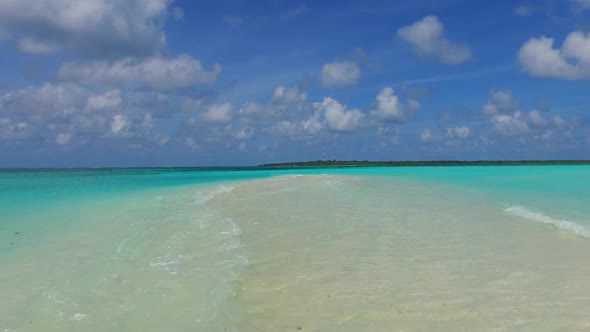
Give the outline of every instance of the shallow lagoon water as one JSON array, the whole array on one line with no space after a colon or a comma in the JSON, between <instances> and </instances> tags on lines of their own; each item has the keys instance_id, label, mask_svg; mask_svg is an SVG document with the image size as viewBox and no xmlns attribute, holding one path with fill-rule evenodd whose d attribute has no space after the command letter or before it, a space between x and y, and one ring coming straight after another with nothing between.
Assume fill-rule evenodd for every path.
<instances>
[{"instance_id":1,"label":"shallow lagoon water","mask_svg":"<svg viewBox=\"0 0 590 332\"><path fill-rule=\"evenodd\" d=\"M590 168L582 166L531 166L527 167L453 167L280 170L90 170L39 172L11 171L0 174L0 331L102 331L106 330L179 331L417 331L588 330L590 326L589 248L586 199L590 196Z\"/></svg>"}]
</instances>

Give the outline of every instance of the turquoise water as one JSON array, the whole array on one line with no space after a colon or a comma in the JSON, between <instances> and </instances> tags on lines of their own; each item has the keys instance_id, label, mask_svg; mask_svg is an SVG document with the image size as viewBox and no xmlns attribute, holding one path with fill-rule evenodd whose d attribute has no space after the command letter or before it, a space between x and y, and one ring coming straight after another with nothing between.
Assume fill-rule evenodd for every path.
<instances>
[{"instance_id":1,"label":"turquoise water","mask_svg":"<svg viewBox=\"0 0 590 332\"><path fill-rule=\"evenodd\" d=\"M545 199L558 200L553 207L556 213L583 215L588 211L584 202L590 195L590 166L495 166L469 167L422 167L376 168L292 169L259 170L254 168L202 169L128 169L32 170L0 171L0 213L12 213L21 211L31 204L35 206L51 205L62 200L93 199L97 196L129 193L145 190L221 182L254 179L287 174L326 174L392 176L410 178L422 181L434 181L497 195L499 201L519 201L534 202L537 198L540 202L539 207L546 207ZM559 204L565 204L564 208L559 212Z\"/></svg>"},{"instance_id":2,"label":"turquoise water","mask_svg":"<svg viewBox=\"0 0 590 332\"><path fill-rule=\"evenodd\" d=\"M590 285L585 278L590 251L590 166L487 166L483 167L433 167L298 169L124 169L12 170L0 171L0 304L0 331L102 331L106 330L181 331L277 331L281 330L346 331L390 331L392 326L407 330L585 330L590 300ZM569 314L555 316L556 305Z\"/></svg>"}]
</instances>

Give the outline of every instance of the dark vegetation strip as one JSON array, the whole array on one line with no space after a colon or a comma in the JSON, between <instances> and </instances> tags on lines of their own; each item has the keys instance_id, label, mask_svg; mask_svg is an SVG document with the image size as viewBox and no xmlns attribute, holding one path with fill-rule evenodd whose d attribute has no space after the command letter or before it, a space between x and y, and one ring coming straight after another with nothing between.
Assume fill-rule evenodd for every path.
<instances>
[{"instance_id":1,"label":"dark vegetation strip","mask_svg":"<svg viewBox=\"0 0 590 332\"><path fill-rule=\"evenodd\" d=\"M467 161L454 160L430 161L356 161L358 160L346 161L333 160L319 161L293 162L273 163L260 165L260 167L266 167L270 168L279 167L376 167L423 166L507 166L530 165L590 165L590 160L489 160Z\"/></svg>"}]
</instances>

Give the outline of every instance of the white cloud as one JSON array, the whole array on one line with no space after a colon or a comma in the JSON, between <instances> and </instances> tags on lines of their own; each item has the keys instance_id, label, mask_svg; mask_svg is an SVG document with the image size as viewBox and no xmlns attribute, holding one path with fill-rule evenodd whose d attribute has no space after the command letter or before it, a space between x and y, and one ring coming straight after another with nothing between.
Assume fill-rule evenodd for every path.
<instances>
[{"instance_id":1,"label":"white cloud","mask_svg":"<svg viewBox=\"0 0 590 332\"><path fill-rule=\"evenodd\" d=\"M54 52L57 48L55 45L35 40L30 37L24 37L19 39L17 44L20 50L28 53L37 54L49 54Z\"/></svg>"},{"instance_id":2,"label":"white cloud","mask_svg":"<svg viewBox=\"0 0 590 332\"><path fill-rule=\"evenodd\" d=\"M365 123L364 121L366 117L359 109L349 109L338 101L330 97L326 97L320 102L311 103L312 113L307 118L301 119L284 119L277 122L270 128L270 132L298 139L306 138L318 133L326 128L335 132L351 132L361 128Z\"/></svg>"},{"instance_id":3,"label":"white cloud","mask_svg":"<svg viewBox=\"0 0 590 332\"><path fill-rule=\"evenodd\" d=\"M559 115L555 115L548 120L539 110L534 109L527 111L521 110L519 101L515 99L510 91L504 90L492 90L490 101L483 105L482 110L489 118L492 128L498 135L507 137L524 136L541 139L546 139L557 136L554 134L560 129L562 133L571 132L572 127L564 120Z\"/></svg>"},{"instance_id":4,"label":"white cloud","mask_svg":"<svg viewBox=\"0 0 590 332\"><path fill-rule=\"evenodd\" d=\"M490 95L490 101L483 105L482 110L485 114L490 115L501 113L505 113L515 111L519 107L519 103L513 96L511 91L503 90L493 90Z\"/></svg>"},{"instance_id":5,"label":"white cloud","mask_svg":"<svg viewBox=\"0 0 590 332\"><path fill-rule=\"evenodd\" d=\"M242 24L244 19L238 16L227 15L222 17L223 22L228 25L232 27L236 27Z\"/></svg>"},{"instance_id":6,"label":"white cloud","mask_svg":"<svg viewBox=\"0 0 590 332\"><path fill-rule=\"evenodd\" d=\"M259 103L252 101L251 102L247 102L241 105L241 106L238 113L242 115L246 115L247 116L251 115L260 114L264 112L265 108L264 106L259 104Z\"/></svg>"},{"instance_id":7,"label":"white cloud","mask_svg":"<svg viewBox=\"0 0 590 332\"><path fill-rule=\"evenodd\" d=\"M274 91L272 99L272 102L276 104L289 105L297 104L304 102L307 98L307 94L296 87L277 86Z\"/></svg>"},{"instance_id":8,"label":"white cloud","mask_svg":"<svg viewBox=\"0 0 590 332\"><path fill-rule=\"evenodd\" d=\"M427 128L423 130L420 134L420 140L424 143L442 143L446 145L452 146L457 144L458 140L466 140L472 136L472 131L469 127L465 126L459 126L455 127L451 127L434 129Z\"/></svg>"},{"instance_id":9,"label":"white cloud","mask_svg":"<svg viewBox=\"0 0 590 332\"><path fill-rule=\"evenodd\" d=\"M278 134L291 137L295 137L299 135L301 131L300 132L301 127L296 123L292 121L284 120L282 120L278 122L271 128L271 132L274 132Z\"/></svg>"},{"instance_id":10,"label":"white cloud","mask_svg":"<svg viewBox=\"0 0 590 332\"><path fill-rule=\"evenodd\" d=\"M130 123L125 115L119 114L117 114L113 116L110 127L111 133L114 135L118 135L122 134L129 128L130 124Z\"/></svg>"},{"instance_id":11,"label":"white cloud","mask_svg":"<svg viewBox=\"0 0 590 332\"><path fill-rule=\"evenodd\" d=\"M187 137L184 139L184 143L193 151L197 151L201 148L200 147L195 138L191 137Z\"/></svg>"},{"instance_id":12,"label":"white cloud","mask_svg":"<svg viewBox=\"0 0 590 332\"><path fill-rule=\"evenodd\" d=\"M421 141L424 142L430 142L434 140L434 136L432 130L430 129L425 129L421 132L420 137Z\"/></svg>"},{"instance_id":13,"label":"white cloud","mask_svg":"<svg viewBox=\"0 0 590 332\"><path fill-rule=\"evenodd\" d=\"M47 144L51 143L61 145L71 144L73 137L78 137L77 143L90 142L104 138L134 139L136 143L153 143L161 145L167 142L168 136L152 131L155 127L155 120L150 113L146 113L145 105L138 104L141 100L132 95L126 97L119 89L103 90L96 90L84 88L73 84L52 84L48 83L40 86L32 86L6 93L0 96L0 117L12 120L10 126L4 125L2 136L8 137L9 132L13 140L21 139L26 134ZM26 124L26 128L19 129L18 123Z\"/></svg>"},{"instance_id":14,"label":"white cloud","mask_svg":"<svg viewBox=\"0 0 590 332\"><path fill-rule=\"evenodd\" d=\"M85 106L90 93L84 89L72 84L53 84L47 83L37 87L32 86L9 92L0 96L0 111L11 112L21 117L28 116L28 121L40 122L52 117L67 115L81 111Z\"/></svg>"},{"instance_id":15,"label":"white cloud","mask_svg":"<svg viewBox=\"0 0 590 332\"><path fill-rule=\"evenodd\" d=\"M547 126L547 122L540 112L537 110L532 110L527 113L528 121L528 122L531 126L540 128L543 127Z\"/></svg>"},{"instance_id":16,"label":"white cloud","mask_svg":"<svg viewBox=\"0 0 590 332\"><path fill-rule=\"evenodd\" d=\"M356 109L348 110L346 106L343 105L338 101L329 97L325 97L322 102L313 103L315 109L323 114L327 125L331 130L343 132L352 131L360 127L365 116L363 113Z\"/></svg>"},{"instance_id":17,"label":"white cloud","mask_svg":"<svg viewBox=\"0 0 590 332\"><path fill-rule=\"evenodd\" d=\"M25 139L29 133L29 125L25 122L14 122L7 118L0 118L0 144Z\"/></svg>"},{"instance_id":18,"label":"white cloud","mask_svg":"<svg viewBox=\"0 0 590 332\"><path fill-rule=\"evenodd\" d=\"M231 103L225 103L217 105L210 105L207 110L201 113L198 118L204 123L213 124L229 124L232 119L232 115L233 107Z\"/></svg>"},{"instance_id":19,"label":"white cloud","mask_svg":"<svg viewBox=\"0 0 590 332\"><path fill-rule=\"evenodd\" d=\"M438 17L430 15L408 26L400 28L397 32L398 36L412 45L414 49L420 56L435 59L443 63L450 64L459 64L469 61L472 57L472 53L469 47L463 44L452 42L445 37L444 30L444 26Z\"/></svg>"},{"instance_id":20,"label":"white cloud","mask_svg":"<svg viewBox=\"0 0 590 332\"><path fill-rule=\"evenodd\" d=\"M97 84L122 83L144 85L154 88L164 90L187 88L199 84L213 83L221 72L221 66L216 64L209 70L205 69L199 61L188 55L181 55L175 58L153 57L142 59L127 58L113 62L97 61L85 64L79 63L66 63L59 70L58 77L63 80L79 82L83 84Z\"/></svg>"},{"instance_id":21,"label":"white cloud","mask_svg":"<svg viewBox=\"0 0 590 332\"><path fill-rule=\"evenodd\" d=\"M296 139L302 139L318 133L325 127L324 123L325 121L320 110L316 109L313 114L303 121L289 120L281 120L276 123L270 128L270 132Z\"/></svg>"},{"instance_id":22,"label":"white cloud","mask_svg":"<svg viewBox=\"0 0 590 332\"><path fill-rule=\"evenodd\" d=\"M163 27L171 0L26 0L1 0L0 5L0 30L16 41L22 51L36 53L46 53L66 48L84 53L95 54L130 55L149 54L164 48L165 42Z\"/></svg>"},{"instance_id":23,"label":"white cloud","mask_svg":"<svg viewBox=\"0 0 590 332\"><path fill-rule=\"evenodd\" d=\"M512 136L519 135L525 133L529 131L529 127L526 121L521 112L517 111L511 115L501 114L497 114L492 116L491 120L494 128L499 134L507 136Z\"/></svg>"},{"instance_id":24,"label":"white cloud","mask_svg":"<svg viewBox=\"0 0 590 332\"><path fill-rule=\"evenodd\" d=\"M58 133L56 136L56 140L55 140L58 145L65 145L69 143L71 139L73 134L71 133Z\"/></svg>"},{"instance_id":25,"label":"white cloud","mask_svg":"<svg viewBox=\"0 0 590 332\"><path fill-rule=\"evenodd\" d=\"M461 127L455 127L447 128L446 131L446 136L449 138L456 138L465 139L469 137L471 133L471 131L469 127L463 126L459 126Z\"/></svg>"},{"instance_id":26,"label":"white cloud","mask_svg":"<svg viewBox=\"0 0 590 332\"><path fill-rule=\"evenodd\" d=\"M324 126L321 120L321 113L316 111L314 114L304 121L303 121L302 125L305 132L312 134L314 134L318 132L324 128Z\"/></svg>"},{"instance_id":27,"label":"white cloud","mask_svg":"<svg viewBox=\"0 0 590 332\"><path fill-rule=\"evenodd\" d=\"M148 114L145 114L143 119L141 123L140 122L140 127L145 130L148 131L154 128L155 125L154 120L154 119L151 114L147 113Z\"/></svg>"},{"instance_id":28,"label":"white cloud","mask_svg":"<svg viewBox=\"0 0 590 332\"><path fill-rule=\"evenodd\" d=\"M325 87L331 88L334 87L339 87L354 84L357 82L361 75L361 71L357 64L351 61L339 61L341 62L328 63L323 66L320 78L320 83Z\"/></svg>"},{"instance_id":29,"label":"white cloud","mask_svg":"<svg viewBox=\"0 0 590 332\"><path fill-rule=\"evenodd\" d=\"M376 97L377 103L377 109L372 112L371 115L383 121L391 121L402 122L408 119L409 116L420 109L420 105L418 101L414 100L410 100L406 105L401 104L397 95L395 95L394 91L390 86L382 89Z\"/></svg>"},{"instance_id":30,"label":"white cloud","mask_svg":"<svg viewBox=\"0 0 590 332\"><path fill-rule=\"evenodd\" d=\"M93 95L89 96L86 105L86 109L91 110L96 110L115 109L121 106L122 102L122 95L120 90L116 89L106 91L104 94L97 95Z\"/></svg>"},{"instance_id":31,"label":"white cloud","mask_svg":"<svg viewBox=\"0 0 590 332\"><path fill-rule=\"evenodd\" d=\"M567 36L561 48L554 48L554 39L546 37L532 38L525 42L518 53L518 58L521 66L529 75L537 77L545 77L569 80L573 80L590 79L590 33L584 33L580 31L574 31Z\"/></svg>"}]
</instances>

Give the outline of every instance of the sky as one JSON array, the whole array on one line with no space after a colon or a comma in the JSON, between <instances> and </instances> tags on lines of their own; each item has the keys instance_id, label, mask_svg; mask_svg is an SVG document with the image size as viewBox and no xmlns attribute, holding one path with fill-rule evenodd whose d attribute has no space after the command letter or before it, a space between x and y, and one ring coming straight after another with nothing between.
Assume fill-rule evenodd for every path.
<instances>
[{"instance_id":1,"label":"sky","mask_svg":"<svg viewBox=\"0 0 590 332\"><path fill-rule=\"evenodd\" d=\"M0 0L0 167L215 166L323 159L324 143L328 159L362 160L590 159L590 0L427 0L397 1L345 0L341 1L231 0L206 1L174 0Z\"/></svg>"}]
</instances>

